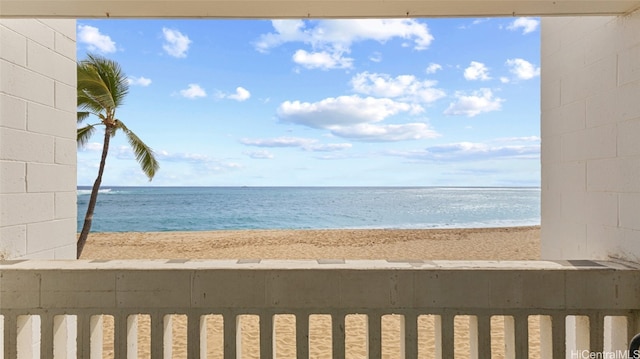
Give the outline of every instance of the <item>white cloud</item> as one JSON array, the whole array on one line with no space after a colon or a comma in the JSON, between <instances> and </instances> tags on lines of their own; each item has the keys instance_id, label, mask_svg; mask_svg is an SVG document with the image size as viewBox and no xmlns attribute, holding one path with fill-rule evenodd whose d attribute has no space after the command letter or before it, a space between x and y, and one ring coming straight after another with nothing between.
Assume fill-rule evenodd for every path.
<instances>
[{"instance_id":1,"label":"white cloud","mask_svg":"<svg viewBox=\"0 0 640 359\"><path fill-rule=\"evenodd\" d=\"M383 125L363 123L352 126L335 128L332 133L337 136L354 139L367 142L390 142L412 140L429 139L441 136L426 124L422 123L393 124Z\"/></svg>"},{"instance_id":2,"label":"white cloud","mask_svg":"<svg viewBox=\"0 0 640 359\"><path fill-rule=\"evenodd\" d=\"M250 98L251 96L250 92L244 88L242 87L237 87L236 89L236 93L228 95L227 98L241 102L246 100Z\"/></svg>"},{"instance_id":3,"label":"white cloud","mask_svg":"<svg viewBox=\"0 0 640 359\"><path fill-rule=\"evenodd\" d=\"M254 45L256 49L261 52L266 52L271 48L276 47L284 43L291 42L307 42L311 36L304 30L305 24L303 20L272 20L272 26L274 27L275 33L270 33L261 35L258 41Z\"/></svg>"},{"instance_id":4,"label":"white cloud","mask_svg":"<svg viewBox=\"0 0 640 359\"><path fill-rule=\"evenodd\" d=\"M314 21L292 20L273 20L272 22L275 32L261 35L259 39L255 44L257 50L263 52L287 42L301 42L312 45L315 49L328 47L345 49L355 42L370 40L381 42L385 42L394 38L399 38L412 41L415 50L425 50L429 46L433 39L426 24L413 19L353 19L341 20L318 20Z\"/></svg>"},{"instance_id":5,"label":"white cloud","mask_svg":"<svg viewBox=\"0 0 640 359\"><path fill-rule=\"evenodd\" d=\"M470 29L475 26L482 24L482 23L490 21L490 18L481 18L479 19L475 19L469 24L465 24L458 26L458 28L463 30Z\"/></svg>"},{"instance_id":6,"label":"white cloud","mask_svg":"<svg viewBox=\"0 0 640 359\"><path fill-rule=\"evenodd\" d=\"M203 163L212 162L213 160L212 158L206 155L193 153L170 153L164 150L156 153L156 157L160 160L171 162L176 162L199 163ZM128 151L131 148L126 147Z\"/></svg>"},{"instance_id":7,"label":"white cloud","mask_svg":"<svg viewBox=\"0 0 640 359\"><path fill-rule=\"evenodd\" d=\"M241 164L234 162L212 157L208 155L193 153L172 153L165 151L161 151L156 154L156 156L160 162L168 162L185 163L193 165L192 168L200 175L204 175L226 173L243 168Z\"/></svg>"},{"instance_id":8,"label":"white cloud","mask_svg":"<svg viewBox=\"0 0 640 359\"><path fill-rule=\"evenodd\" d=\"M390 116L403 112L418 112L421 107L385 98L361 97L354 95L352 96L342 96L334 98L328 98L315 103L295 101L286 101L279 106L277 114L282 121L299 124L314 128L331 129L337 126L347 126L361 123L378 122Z\"/></svg>"},{"instance_id":9,"label":"white cloud","mask_svg":"<svg viewBox=\"0 0 640 359\"><path fill-rule=\"evenodd\" d=\"M241 102L248 100L251 96L251 93L246 89L242 87L237 87L235 92L233 93L226 93L222 91L217 91L214 95L215 98L222 99L229 99Z\"/></svg>"},{"instance_id":10,"label":"white cloud","mask_svg":"<svg viewBox=\"0 0 640 359\"><path fill-rule=\"evenodd\" d=\"M246 151L242 153L252 158L255 159L273 159L274 155L268 151L266 150L261 150L257 151Z\"/></svg>"},{"instance_id":11,"label":"white cloud","mask_svg":"<svg viewBox=\"0 0 640 359\"><path fill-rule=\"evenodd\" d=\"M80 151L87 152L101 152L103 148L103 143L91 142L90 143L86 143L84 146L80 147L79 148Z\"/></svg>"},{"instance_id":12,"label":"white cloud","mask_svg":"<svg viewBox=\"0 0 640 359\"><path fill-rule=\"evenodd\" d=\"M175 153L169 152L165 150L156 151L156 158L161 162L168 162L185 163L197 165L196 168L205 172L223 172L229 170L237 169L242 167L242 165L234 162L231 162L216 158L204 154L192 153L183 153L179 152ZM121 155L127 157L134 158L134 154L130 146L123 146L119 149Z\"/></svg>"},{"instance_id":13,"label":"white cloud","mask_svg":"<svg viewBox=\"0 0 640 359\"><path fill-rule=\"evenodd\" d=\"M108 36L101 33L99 29L95 27L87 25L78 25L77 41L81 43L86 44L90 51L98 51L102 53L111 53L116 52L116 45L114 41Z\"/></svg>"},{"instance_id":14,"label":"white cloud","mask_svg":"<svg viewBox=\"0 0 640 359\"><path fill-rule=\"evenodd\" d=\"M370 95L382 97L397 98L406 101L412 101L426 103L431 103L446 96L443 90L433 87L438 83L435 81L419 81L414 75L401 75L394 78L386 74L381 74L364 72L356 75L351 79L351 84L355 92Z\"/></svg>"},{"instance_id":15,"label":"white cloud","mask_svg":"<svg viewBox=\"0 0 640 359\"><path fill-rule=\"evenodd\" d=\"M307 149L316 152L334 152L346 150L352 148L352 144L348 143L333 143L329 144L314 144Z\"/></svg>"},{"instance_id":16,"label":"white cloud","mask_svg":"<svg viewBox=\"0 0 640 359\"><path fill-rule=\"evenodd\" d=\"M483 18L479 19L475 19L472 23L473 25L477 25L482 23L490 21L490 18Z\"/></svg>"},{"instance_id":17,"label":"white cloud","mask_svg":"<svg viewBox=\"0 0 640 359\"><path fill-rule=\"evenodd\" d=\"M243 139L239 142L249 146L273 148L283 148L287 147L292 148L299 148L306 151L319 152L330 152L341 151L352 148L352 144L345 143L319 144L317 140L308 138L290 137L276 137L278 138L258 139Z\"/></svg>"},{"instance_id":18,"label":"white cloud","mask_svg":"<svg viewBox=\"0 0 640 359\"><path fill-rule=\"evenodd\" d=\"M261 35L254 45L257 51L267 52L272 48L291 42L298 42L308 45L311 49L298 49L292 57L294 62L308 69L347 69L352 67L353 59L346 56L350 51L351 45L356 42L369 41L385 42L395 38L401 39L411 42L406 46L411 46L416 50L425 50L432 43L433 39L426 24L413 19L354 19L344 20L316 20L312 21L294 20L272 20L274 32ZM380 61L380 55L370 58L375 62Z\"/></svg>"},{"instance_id":19,"label":"white cloud","mask_svg":"<svg viewBox=\"0 0 640 359\"><path fill-rule=\"evenodd\" d=\"M373 52L369 57L369 59L370 61L378 63L382 61L382 54L379 52Z\"/></svg>"},{"instance_id":20,"label":"white cloud","mask_svg":"<svg viewBox=\"0 0 640 359\"><path fill-rule=\"evenodd\" d=\"M166 28L162 28L163 35L165 42L163 45L163 49L170 55L177 58L183 58L187 56L187 52L192 41L185 35L180 32L181 31Z\"/></svg>"},{"instance_id":21,"label":"white cloud","mask_svg":"<svg viewBox=\"0 0 640 359\"><path fill-rule=\"evenodd\" d=\"M506 29L513 31L519 31L521 28L523 34L527 34L535 31L538 27L540 22L536 19L527 17L520 17L515 20L508 25Z\"/></svg>"},{"instance_id":22,"label":"white cloud","mask_svg":"<svg viewBox=\"0 0 640 359\"><path fill-rule=\"evenodd\" d=\"M541 137L537 136L523 136L519 137L513 137L499 138L494 140L494 142L504 143L519 142L535 142L540 143L541 141Z\"/></svg>"},{"instance_id":23,"label":"white cloud","mask_svg":"<svg viewBox=\"0 0 640 359\"><path fill-rule=\"evenodd\" d=\"M510 72L514 74L518 79L523 80L527 80L531 79L540 75L540 68L535 66L529 62L523 59L519 58L513 59L508 59L505 64L510 68Z\"/></svg>"},{"instance_id":24,"label":"white cloud","mask_svg":"<svg viewBox=\"0 0 640 359\"><path fill-rule=\"evenodd\" d=\"M337 51L331 52L324 51L316 52L308 52L301 49L296 51L292 58L294 62L308 69L320 69L325 70L343 68L351 68L353 64L353 58L344 57L342 52Z\"/></svg>"},{"instance_id":25,"label":"white cloud","mask_svg":"<svg viewBox=\"0 0 640 359\"><path fill-rule=\"evenodd\" d=\"M187 89L180 90L180 95L186 98L193 99L199 98L206 97L206 93L204 89L197 84L189 84Z\"/></svg>"},{"instance_id":26,"label":"white cloud","mask_svg":"<svg viewBox=\"0 0 640 359\"><path fill-rule=\"evenodd\" d=\"M539 159L540 153L540 146L539 142L534 144L504 144L500 143L496 144L488 143L460 142L431 146L424 149L409 151L392 151L388 154L415 160L428 161L445 161L449 162L456 161L460 162L486 160L507 159Z\"/></svg>"},{"instance_id":27,"label":"white cloud","mask_svg":"<svg viewBox=\"0 0 640 359\"><path fill-rule=\"evenodd\" d=\"M130 76L127 80L130 86L131 85L135 85L145 87L149 86L152 82L152 80L144 77L138 77Z\"/></svg>"},{"instance_id":28,"label":"white cloud","mask_svg":"<svg viewBox=\"0 0 640 359\"><path fill-rule=\"evenodd\" d=\"M279 138L259 139L241 139L240 141L242 144L259 147L268 147L272 148L283 147L304 147L316 142L316 140L312 139L305 138L291 137L277 137Z\"/></svg>"},{"instance_id":29,"label":"white cloud","mask_svg":"<svg viewBox=\"0 0 640 359\"><path fill-rule=\"evenodd\" d=\"M476 61L472 61L469 66L465 69L464 74L464 78L467 80L479 80L483 81L490 80L489 71L485 64Z\"/></svg>"},{"instance_id":30,"label":"white cloud","mask_svg":"<svg viewBox=\"0 0 640 359\"><path fill-rule=\"evenodd\" d=\"M378 123L391 116L402 113L416 114L424 110L420 106L399 102L386 98L375 98L371 97L363 98L356 95L329 98L313 103L294 101L286 101L279 106L277 114L281 121L307 126L312 128L328 130L335 136L370 142L397 141L412 140L438 137L438 133L433 130L425 123L385 124Z\"/></svg>"},{"instance_id":31,"label":"white cloud","mask_svg":"<svg viewBox=\"0 0 640 359\"><path fill-rule=\"evenodd\" d=\"M451 103L444 113L447 115L464 115L468 117L473 117L482 113L496 111L501 109L501 105L504 100L500 98L494 98L491 90L486 88L476 91L469 95L462 92L456 92L455 96L457 100L455 103Z\"/></svg>"},{"instance_id":32,"label":"white cloud","mask_svg":"<svg viewBox=\"0 0 640 359\"><path fill-rule=\"evenodd\" d=\"M432 74L438 71L442 70L442 66L439 64L434 63L430 63L426 69L426 73L428 74Z\"/></svg>"}]
</instances>

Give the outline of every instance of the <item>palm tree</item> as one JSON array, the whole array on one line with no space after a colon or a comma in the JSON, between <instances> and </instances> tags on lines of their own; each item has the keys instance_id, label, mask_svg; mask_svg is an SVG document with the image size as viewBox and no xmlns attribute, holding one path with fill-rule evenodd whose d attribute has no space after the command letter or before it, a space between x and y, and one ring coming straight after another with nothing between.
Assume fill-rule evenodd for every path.
<instances>
[{"instance_id":1,"label":"palm tree","mask_svg":"<svg viewBox=\"0 0 640 359\"><path fill-rule=\"evenodd\" d=\"M98 56L89 54L87 59L77 63L77 83L78 123L81 123L91 115L95 115L100 121L94 124L89 124L77 129L77 142L79 147L84 146L95 131L97 126L104 126L104 139L100 164L97 177L93 185L83 227L77 242L77 259L80 257L90 231L95 207L109 148L110 139L120 130L125 134L138 162L146 176L151 180L160 167L151 148L146 145L139 137L126 127L124 123L116 118L116 109L123 104L123 100L128 92L128 81L118 64L114 61Z\"/></svg>"}]
</instances>

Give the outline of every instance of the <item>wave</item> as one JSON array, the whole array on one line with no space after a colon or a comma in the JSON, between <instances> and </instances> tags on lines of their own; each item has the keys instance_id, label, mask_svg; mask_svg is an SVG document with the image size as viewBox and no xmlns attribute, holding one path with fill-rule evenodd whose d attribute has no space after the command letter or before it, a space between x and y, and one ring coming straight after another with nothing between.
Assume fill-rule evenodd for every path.
<instances>
[{"instance_id":1,"label":"wave","mask_svg":"<svg viewBox=\"0 0 640 359\"><path fill-rule=\"evenodd\" d=\"M83 195L90 195L92 190L88 189L79 189L78 188L77 193L78 196ZM109 194L118 193L116 192L112 192L112 189L108 188L106 189L99 189L98 192L100 194Z\"/></svg>"}]
</instances>

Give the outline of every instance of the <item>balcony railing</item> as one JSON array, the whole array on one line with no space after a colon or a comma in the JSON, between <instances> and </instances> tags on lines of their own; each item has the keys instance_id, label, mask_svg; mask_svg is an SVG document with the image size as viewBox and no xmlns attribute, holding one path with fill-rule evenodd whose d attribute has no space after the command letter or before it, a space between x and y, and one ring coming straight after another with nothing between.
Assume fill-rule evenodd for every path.
<instances>
[{"instance_id":1,"label":"balcony railing","mask_svg":"<svg viewBox=\"0 0 640 359\"><path fill-rule=\"evenodd\" d=\"M275 358L278 341L291 340L294 348L289 357L309 358L322 334L329 344L324 357L341 358L352 357L349 322L353 317L364 318L364 356L371 358L455 358L457 346L466 345L470 358L527 358L531 355L543 358L587 358L592 355L622 359L629 340L638 330L640 307L640 270L619 263L586 261L356 261L328 260L306 261L244 260L234 261L179 260L111 261L0 261L0 353L6 358L102 358L105 353L116 358L138 358L141 336L148 337L148 351L151 358L174 358L174 318L186 319L186 358L205 358L213 350L226 359L241 357L244 342L240 318L257 317L256 348L250 357ZM397 324L399 339L391 354L383 354L384 320L390 318ZM219 347L211 349L207 321L213 318L221 323ZM294 316L292 333L281 336L274 318ZM112 321L112 347L105 349L103 331L105 317ZM531 330L533 322L539 328L537 353L531 354ZM501 318L500 354L495 354L495 318ZM309 330L318 318L326 319L327 330L323 332ZM462 317L468 330L462 337L456 326ZM149 332L142 335L139 327L144 319ZM424 350L426 340L432 343L428 353ZM431 329L425 332L423 326L427 321Z\"/></svg>"}]
</instances>

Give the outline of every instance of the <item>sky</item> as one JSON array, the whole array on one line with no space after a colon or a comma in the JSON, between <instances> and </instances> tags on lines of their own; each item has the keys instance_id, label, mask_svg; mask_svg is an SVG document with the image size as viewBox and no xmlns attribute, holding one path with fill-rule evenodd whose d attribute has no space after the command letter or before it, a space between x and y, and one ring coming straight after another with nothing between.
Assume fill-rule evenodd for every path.
<instances>
[{"instance_id":1,"label":"sky","mask_svg":"<svg viewBox=\"0 0 640 359\"><path fill-rule=\"evenodd\" d=\"M443 19L291 20L77 20L77 55L80 62L90 53L117 61L129 79L129 92L123 104L115 115L153 149L161 167L151 183L142 173L122 132L112 139L102 184L109 186L540 186L540 29L539 18L449 18ZM78 149L78 185L91 185L96 178L103 136L98 130L86 146ZM93 116L86 123L99 122Z\"/></svg>"}]
</instances>

